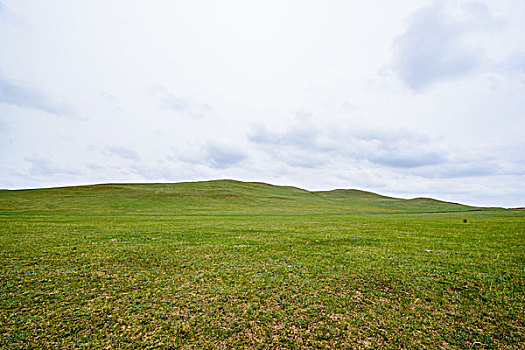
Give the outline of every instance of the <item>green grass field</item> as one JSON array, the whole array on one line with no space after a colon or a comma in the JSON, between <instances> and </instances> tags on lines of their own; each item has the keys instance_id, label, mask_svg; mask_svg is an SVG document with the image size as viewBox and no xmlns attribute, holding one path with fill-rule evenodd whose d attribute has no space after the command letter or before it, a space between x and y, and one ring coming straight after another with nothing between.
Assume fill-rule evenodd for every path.
<instances>
[{"instance_id":1,"label":"green grass field","mask_svg":"<svg viewBox=\"0 0 525 350\"><path fill-rule=\"evenodd\" d=\"M251 348L255 349L302 348L334 349L373 348L525 349L525 211L493 208L477 208L427 199L401 200L353 190L310 192L295 188L225 180L207 182L171 184L119 184L0 192L0 347L8 349L100 348L205 349Z\"/></svg>"}]
</instances>

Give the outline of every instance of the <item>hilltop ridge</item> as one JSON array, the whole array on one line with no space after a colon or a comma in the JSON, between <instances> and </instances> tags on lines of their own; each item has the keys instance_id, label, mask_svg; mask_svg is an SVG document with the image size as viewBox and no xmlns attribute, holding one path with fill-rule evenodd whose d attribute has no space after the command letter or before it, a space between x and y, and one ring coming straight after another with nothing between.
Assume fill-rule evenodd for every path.
<instances>
[{"instance_id":1,"label":"hilltop ridge","mask_svg":"<svg viewBox=\"0 0 525 350\"><path fill-rule=\"evenodd\" d=\"M117 183L23 190L0 190L0 212L28 212L43 213L53 211L68 211L74 213L117 213L138 214L142 213L173 214L212 213L285 213L289 211L311 213L318 212L331 213L365 212L369 213L390 212L419 212L468 211L480 208L426 198L403 199L384 196L376 193L353 189L337 189L329 191L311 191L291 186L281 186L258 182L247 182L228 179L192 182L166 183L137 183L133 184Z\"/></svg>"}]
</instances>

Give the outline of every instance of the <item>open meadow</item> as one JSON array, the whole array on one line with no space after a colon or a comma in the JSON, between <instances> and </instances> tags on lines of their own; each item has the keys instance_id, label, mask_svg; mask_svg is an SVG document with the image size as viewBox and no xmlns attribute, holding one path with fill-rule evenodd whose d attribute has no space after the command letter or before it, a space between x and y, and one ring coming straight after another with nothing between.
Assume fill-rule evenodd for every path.
<instances>
[{"instance_id":1,"label":"open meadow","mask_svg":"<svg viewBox=\"0 0 525 350\"><path fill-rule=\"evenodd\" d=\"M295 188L224 180L198 183L162 184L104 185L21 191L0 191L0 347L8 349L51 348L251 349L308 348L328 349L363 348L524 349L525 340L525 210L477 208L427 199L401 200L353 190L310 192Z\"/></svg>"}]
</instances>

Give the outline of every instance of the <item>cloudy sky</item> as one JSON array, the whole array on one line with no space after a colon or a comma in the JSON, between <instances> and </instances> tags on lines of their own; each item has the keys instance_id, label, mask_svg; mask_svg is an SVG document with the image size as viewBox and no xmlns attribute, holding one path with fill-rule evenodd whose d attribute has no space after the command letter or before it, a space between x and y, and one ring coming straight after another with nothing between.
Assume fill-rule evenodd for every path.
<instances>
[{"instance_id":1,"label":"cloudy sky","mask_svg":"<svg viewBox=\"0 0 525 350\"><path fill-rule=\"evenodd\" d=\"M406 198L424 196L476 205L525 206L525 0L446 1L436 0L363 1L343 0L107 1L0 0L0 188L11 189L112 182L171 182L226 178L289 185L310 189L356 188Z\"/></svg>"}]
</instances>

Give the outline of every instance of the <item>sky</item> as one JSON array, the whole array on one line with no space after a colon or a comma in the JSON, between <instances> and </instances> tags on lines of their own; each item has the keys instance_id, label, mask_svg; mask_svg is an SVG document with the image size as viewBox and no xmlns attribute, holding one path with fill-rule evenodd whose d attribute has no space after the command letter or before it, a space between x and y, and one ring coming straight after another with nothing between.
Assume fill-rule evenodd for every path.
<instances>
[{"instance_id":1,"label":"sky","mask_svg":"<svg viewBox=\"0 0 525 350\"><path fill-rule=\"evenodd\" d=\"M295 186L310 190L354 188L402 198L428 197L474 205L512 207L525 206L525 0L458 1L436 0L365 1L335 0L115 1L0 0L0 188L15 189L115 182L177 182L228 178Z\"/></svg>"}]
</instances>

